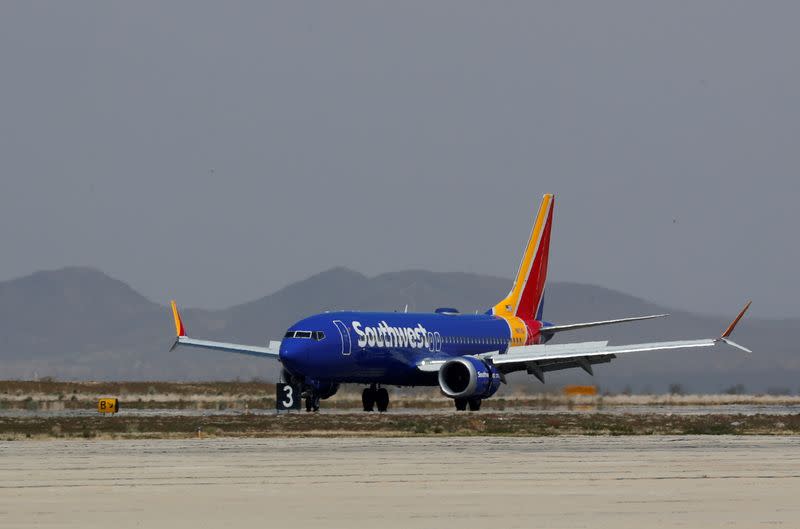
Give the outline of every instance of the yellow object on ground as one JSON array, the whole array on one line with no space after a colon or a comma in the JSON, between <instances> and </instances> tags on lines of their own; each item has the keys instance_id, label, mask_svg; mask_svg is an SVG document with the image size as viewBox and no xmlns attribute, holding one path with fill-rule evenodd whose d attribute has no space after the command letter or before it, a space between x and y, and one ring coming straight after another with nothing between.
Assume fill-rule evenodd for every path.
<instances>
[{"instance_id":1,"label":"yellow object on ground","mask_svg":"<svg viewBox=\"0 0 800 529\"><path fill-rule=\"evenodd\" d=\"M98 400L98 413L117 413L119 410L119 404L117 398L102 398Z\"/></svg>"},{"instance_id":2,"label":"yellow object on ground","mask_svg":"<svg viewBox=\"0 0 800 529\"><path fill-rule=\"evenodd\" d=\"M563 388L563 393L568 396L592 396L597 395L597 386L590 386L568 385Z\"/></svg>"}]
</instances>

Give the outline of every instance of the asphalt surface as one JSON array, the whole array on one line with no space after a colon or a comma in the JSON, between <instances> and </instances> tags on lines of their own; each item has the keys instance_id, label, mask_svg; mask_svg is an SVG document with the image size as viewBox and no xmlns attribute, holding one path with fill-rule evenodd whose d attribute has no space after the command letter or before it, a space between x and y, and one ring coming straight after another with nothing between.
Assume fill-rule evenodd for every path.
<instances>
[{"instance_id":1,"label":"asphalt surface","mask_svg":"<svg viewBox=\"0 0 800 529\"><path fill-rule=\"evenodd\" d=\"M800 439L793 437L583 437L544 438L200 439L177 440L0 442L0 525L7 527L127 528L268 527L385 528L592 527L620 529L650 527L800 527Z\"/></svg>"},{"instance_id":2,"label":"asphalt surface","mask_svg":"<svg viewBox=\"0 0 800 529\"><path fill-rule=\"evenodd\" d=\"M601 406L587 405L535 407L506 407L503 411L486 406L482 411L492 413L504 411L516 413L545 414L578 413L629 414L718 415L794 415L800 413L800 405L771 404L767 405L735 404L731 405L625 405ZM126 408L123 402L119 415L148 417L157 416L210 416L251 414L256 415L273 415L277 412L273 409L254 408L246 410L228 408L222 410L153 408L145 409ZM92 417L98 414L95 408L80 409L46 410L0 409L0 417ZM389 413L404 415L445 415L453 413L453 408L390 408ZM362 412L357 408L323 408L317 413L328 414L349 414ZM306 413L302 411L293 413Z\"/></svg>"}]
</instances>

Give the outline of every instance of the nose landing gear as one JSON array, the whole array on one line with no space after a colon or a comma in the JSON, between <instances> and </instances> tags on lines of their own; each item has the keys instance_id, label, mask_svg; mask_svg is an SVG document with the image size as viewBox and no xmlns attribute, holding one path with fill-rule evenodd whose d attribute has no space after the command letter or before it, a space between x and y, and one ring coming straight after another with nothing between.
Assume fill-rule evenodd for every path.
<instances>
[{"instance_id":1,"label":"nose landing gear","mask_svg":"<svg viewBox=\"0 0 800 529\"><path fill-rule=\"evenodd\" d=\"M377 388L375 384L373 384L369 387L364 389L362 393L362 398L363 410L367 412L372 412L377 405L378 412L385 412L388 410L389 402L389 395L386 388Z\"/></svg>"},{"instance_id":2,"label":"nose landing gear","mask_svg":"<svg viewBox=\"0 0 800 529\"><path fill-rule=\"evenodd\" d=\"M315 393L310 393L305 399L306 412L318 412L320 407L320 396Z\"/></svg>"}]
</instances>

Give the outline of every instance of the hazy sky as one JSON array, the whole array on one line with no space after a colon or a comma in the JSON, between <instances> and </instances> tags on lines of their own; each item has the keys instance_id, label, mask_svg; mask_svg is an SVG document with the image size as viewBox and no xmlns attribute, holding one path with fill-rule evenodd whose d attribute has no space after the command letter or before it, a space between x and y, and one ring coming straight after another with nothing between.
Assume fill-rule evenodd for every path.
<instances>
[{"instance_id":1,"label":"hazy sky","mask_svg":"<svg viewBox=\"0 0 800 529\"><path fill-rule=\"evenodd\" d=\"M734 315L746 298L754 298L754 316L797 316L800 213L800 2L610 2L200 2L1 2L0 12L0 280L67 265L91 265L125 281L155 301L176 297L186 306L220 307L254 298L332 266L344 265L369 274L412 268L514 275L541 194L557 193L550 279L596 283L680 308Z\"/></svg>"}]
</instances>

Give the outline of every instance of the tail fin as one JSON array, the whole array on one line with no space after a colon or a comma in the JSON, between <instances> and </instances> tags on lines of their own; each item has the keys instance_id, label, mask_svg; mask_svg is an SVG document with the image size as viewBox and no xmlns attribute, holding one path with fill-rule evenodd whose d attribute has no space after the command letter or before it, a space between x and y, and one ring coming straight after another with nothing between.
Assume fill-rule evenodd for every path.
<instances>
[{"instance_id":1,"label":"tail fin","mask_svg":"<svg viewBox=\"0 0 800 529\"><path fill-rule=\"evenodd\" d=\"M518 317L524 320L532 320L541 317L541 310L543 306L544 291L547 272L551 229L553 216L554 198L553 194L544 194L536 219L511 291L506 298L493 307L492 313L504 317Z\"/></svg>"}]
</instances>

